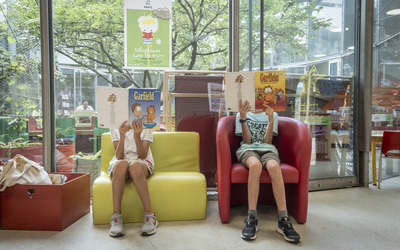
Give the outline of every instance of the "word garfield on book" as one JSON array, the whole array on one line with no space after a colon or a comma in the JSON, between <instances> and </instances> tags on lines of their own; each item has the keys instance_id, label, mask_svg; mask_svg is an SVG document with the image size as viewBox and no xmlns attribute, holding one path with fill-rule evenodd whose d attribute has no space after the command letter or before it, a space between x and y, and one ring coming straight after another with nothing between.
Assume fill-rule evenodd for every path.
<instances>
[{"instance_id":1,"label":"word garfield on book","mask_svg":"<svg viewBox=\"0 0 400 250\"><path fill-rule=\"evenodd\" d=\"M274 109L274 111L285 111L285 71L258 71L254 72L227 72L225 75L225 83L226 89L225 93L226 101L226 111L238 111L238 106L239 100L243 101L248 100L252 109L249 111L255 111L257 112L266 110L263 106L264 103Z\"/></svg>"},{"instance_id":2,"label":"word garfield on book","mask_svg":"<svg viewBox=\"0 0 400 250\"><path fill-rule=\"evenodd\" d=\"M161 91L158 89L136 89L132 88L128 89L104 87L97 87L96 90L97 94L98 118L98 127L103 128L118 129L124 121L128 120L130 126L133 121L141 121L143 125L144 130L160 130L160 103Z\"/></svg>"}]
</instances>

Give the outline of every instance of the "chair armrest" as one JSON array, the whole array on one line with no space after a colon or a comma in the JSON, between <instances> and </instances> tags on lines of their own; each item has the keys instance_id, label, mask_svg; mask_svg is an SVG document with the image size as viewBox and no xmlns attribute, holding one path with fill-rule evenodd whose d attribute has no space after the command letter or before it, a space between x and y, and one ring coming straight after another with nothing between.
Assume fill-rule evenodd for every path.
<instances>
[{"instance_id":1,"label":"chair armrest","mask_svg":"<svg viewBox=\"0 0 400 250\"><path fill-rule=\"evenodd\" d=\"M232 159L229 140L228 132L226 126L227 126L226 121L227 121L225 116L219 120L217 127L216 135L217 155L217 166L218 186L231 185L231 177Z\"/></svg>"},{"instance_id":2,"label":"chair armrest","mask_svg":"<svg viewBox=\"0 0 400 250\"><path fill-rule=\"evenodd\" d=\"M293 166L298 169L300 174L300 178L299 183L304 181L308 183L311 155L311 136L309 130L305 124L301 121L293 118L287 117L279 117L279 125L278 131L279 135L273 139L273 143L276 147L279 153L280 158L282 162Z\"/></svg>"}]
</instances>

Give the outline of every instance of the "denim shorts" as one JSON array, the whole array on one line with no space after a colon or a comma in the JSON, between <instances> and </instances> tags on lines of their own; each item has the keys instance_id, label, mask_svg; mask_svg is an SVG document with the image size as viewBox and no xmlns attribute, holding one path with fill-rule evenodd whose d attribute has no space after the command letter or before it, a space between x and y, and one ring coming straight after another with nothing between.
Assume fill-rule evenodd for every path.
<instances>
[{"instance_id":1,"label":"denim shorts","mask_svg":"<svg viewBox=\"0 0 400 250\"><path fill-rule=\"evenodd\" d=\"M133 162L137 161L142 162L146 165L149 172L149 175L145 178L150 178L154 169L154 167L152 163L149 160L145 159L141 159L135 160L125 159L126 162L127 160L128 166L132 164ZM112 178L113 170L114 166L117 161L113 161L115 162L111 162L109 168L108 167L108 172L110 176L111 180ZM133 179L129 178L128 181L130 181Z\"/></svg>"},{"instance_id":2,"label":"denim shorts","mask_svg":"<svg viewBox=\"0 0 400 250\"><path fill-rule=\"evenodd\" d=\"M246 165L246 161L250 156L254 156L255 157L261 162L263 170L264 169L266 169L266 164L268 160L272 159L277 161L280 166L281 161L280 160L280 159L274 152L270 151L262 151L252 150L248 150L243 153L238 161L240 164L247 168L249 167L247 166Z\"/></svg>"}]
</instances>

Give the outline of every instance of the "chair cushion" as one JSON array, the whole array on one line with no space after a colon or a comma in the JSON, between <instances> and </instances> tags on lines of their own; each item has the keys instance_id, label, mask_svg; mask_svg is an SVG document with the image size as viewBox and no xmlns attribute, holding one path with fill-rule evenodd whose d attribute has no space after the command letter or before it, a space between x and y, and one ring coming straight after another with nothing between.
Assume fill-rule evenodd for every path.
<instances>
[{"instance_id":1,"label":"chair cushion","mask_svg":"<svg viewBox=\"0 0 400 250\"><path fill-rule=\"evenodd\" d=\"M197 172L159 172L147 179L152 209L156 214L158 221L193 220L205 219L207 210L207 189L205 176ZM109 176L103 172L101 176L94 181L92 203L93 224L108 224L113 211L112 196L112 182ZM133 182L125 182L125 188L121 206L124 222L142 222L144 210L143 206L134 186Z\"/></svg>"},{"instance_id":2,"label":"chair cushion","mask_svg":"<svg viewBox=\"0 0 400 250\"><path fill-rule=\"evenodd\" d=\"M231 182L234 183L247 183L248 181L248 176L249 170L240 164L235 162L232 166L231 175ZM299 170L294 167L290 165L281 162L281 166L284 183L298 183L299 181ZM260 179L260 183L271 183L271 179L268 173L268 171L264 170L263 169Z\"/></svg>"}]
</instances>

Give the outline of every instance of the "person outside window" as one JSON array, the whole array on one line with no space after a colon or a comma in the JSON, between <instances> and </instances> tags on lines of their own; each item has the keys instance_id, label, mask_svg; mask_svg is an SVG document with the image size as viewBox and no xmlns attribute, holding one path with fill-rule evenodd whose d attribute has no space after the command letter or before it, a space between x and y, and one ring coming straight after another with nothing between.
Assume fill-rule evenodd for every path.
<instances>
[{"instance_id":1,"label":"person outside window","mask_svg":"<svg viewBox=\"0 0 400 250\"><path fill-rule=\"evenodd\" d=\"M81 105L76 108L75 112L82 111L92 111L92 114L95 114L95 112L93 108L89 105L87 100L85 100L81 103L83 104Z\"/></svg>"},{"instance_id":2,"label":"person outside window","mask_svg":"<svg viewBox=\"0 0 400 250\"><path fill-rule=\"evenodd\" d=\"M259 194L260 182L260 177L263 169L268 171L271 178L273 193L277 205L278 213L278 225L277 232L283 235L285 240L291 242L300 242L300 235L295 231L289 218L287 211L284 184L280 164L280 160L277 149L272 143L273 135L278 135L278 116L269 105L262 105L266 108L265 112L260 112L256 113L250 112L251 108L247 99L242 105L242 99L239 102L239 111L236 117L235 135L242 136L243 140L240 147L236 152L239 163L249 169L248 186L248 218L245 219L245 225L242 231L241 237L246 240L254 240L256 237L256 231L258 231L257 206Z\"/></svg>"},{"instance_id":3,"label":"person outside window","mask_svg":"<svg viewBox=\"0 0 400 250\"><path fill-rule=\"evenodd\" d=\"M124 121L118 129L110 129L111 136L115 151L115 155L109 164L108 172L112 181L113 207L113 214L110 220L110 226L109 235L113 237L123 236L125 232L123 225L123 219L121 211L121 204L126 181L133 181L134 185L144 207L143 225L141 229L141 235L146 236L155 234L158 226L158 222L151 207L149 191L146 178L150 177L154 168L154 163L151 150L149 146L153 141L153 134L151 130L143 130L142 120L136 121L135 119L130 126L124 124L128 121Z\"/></svg>"}]
</instances>

